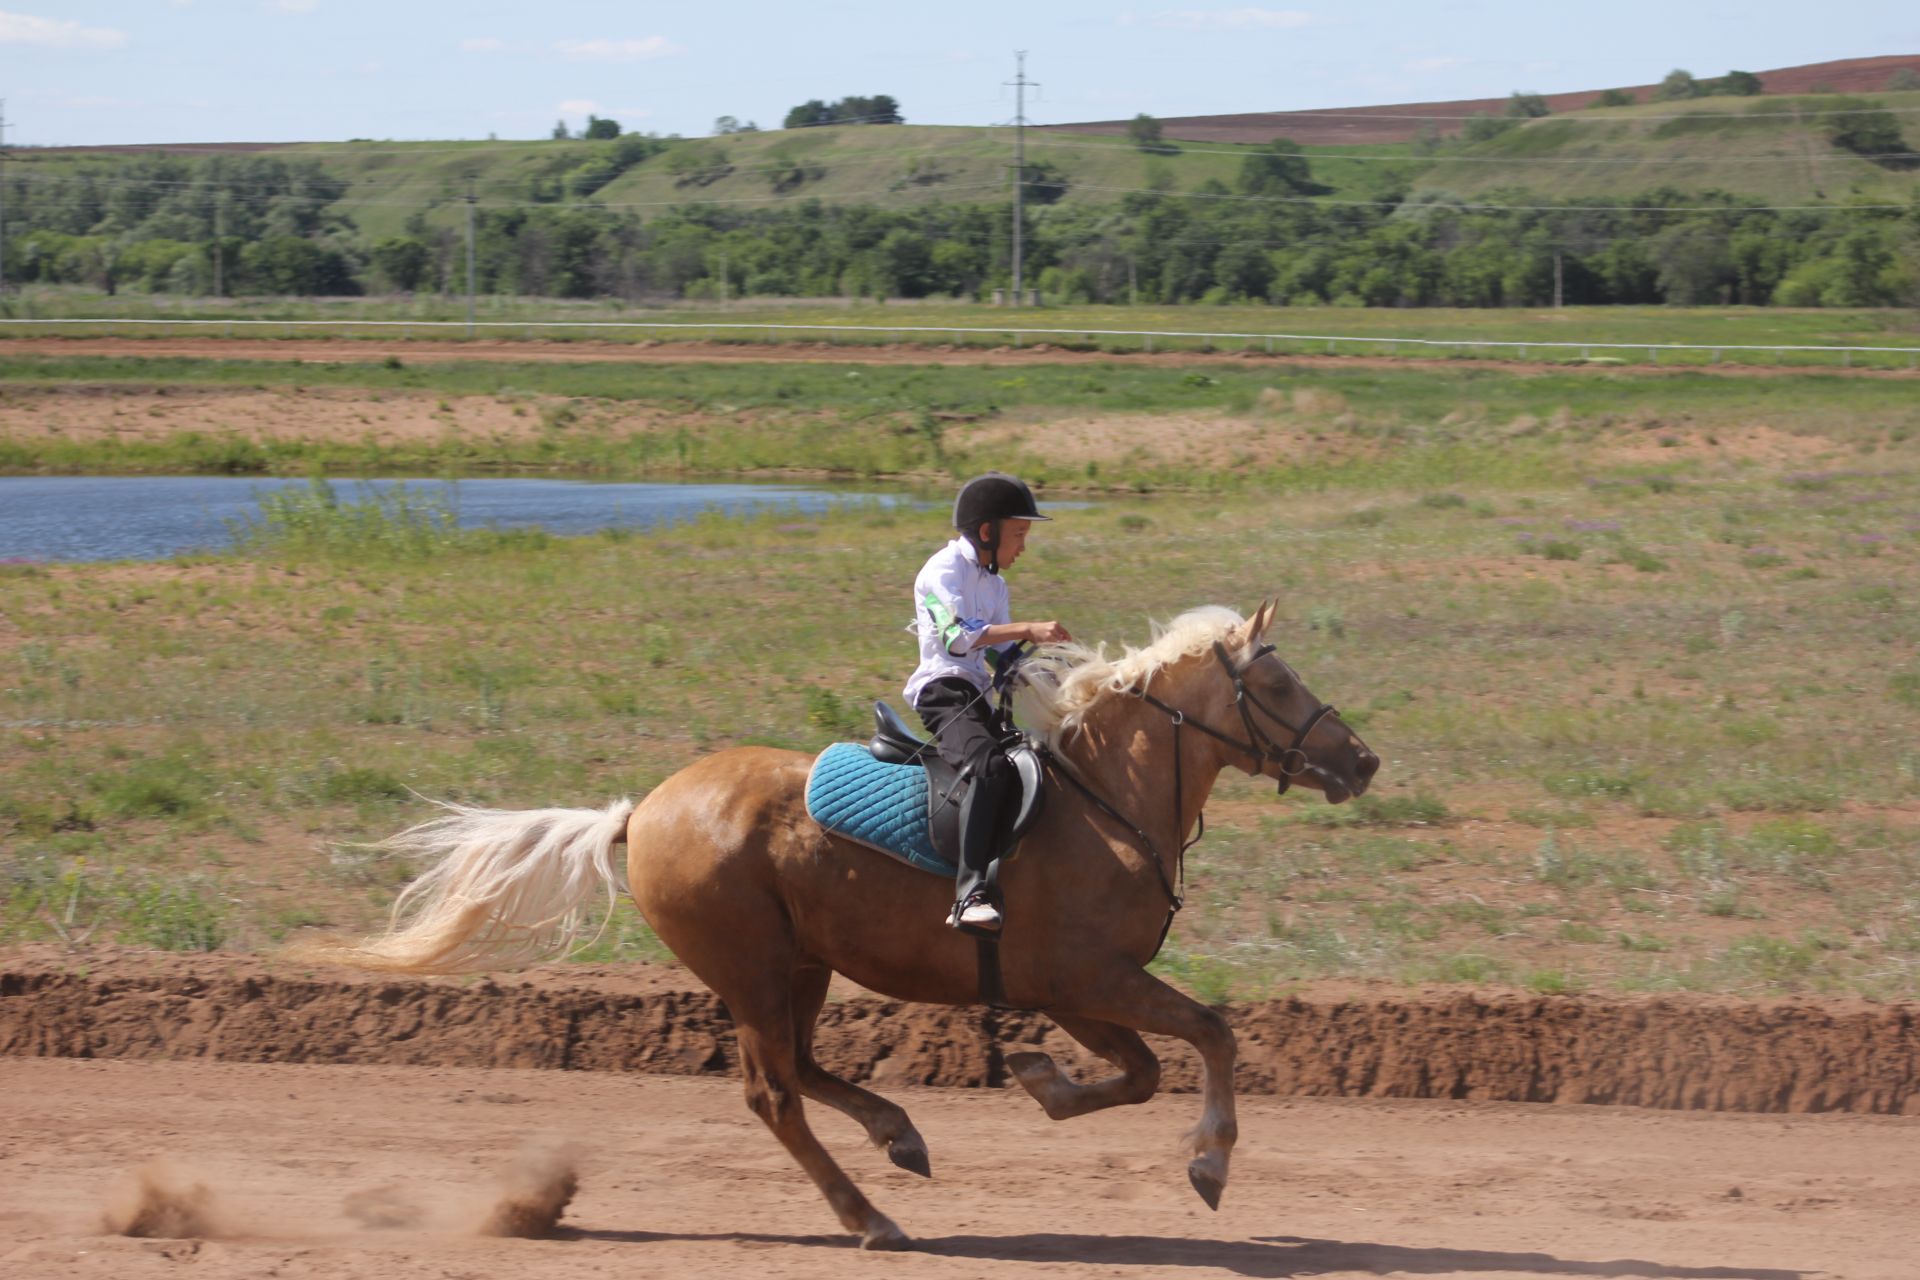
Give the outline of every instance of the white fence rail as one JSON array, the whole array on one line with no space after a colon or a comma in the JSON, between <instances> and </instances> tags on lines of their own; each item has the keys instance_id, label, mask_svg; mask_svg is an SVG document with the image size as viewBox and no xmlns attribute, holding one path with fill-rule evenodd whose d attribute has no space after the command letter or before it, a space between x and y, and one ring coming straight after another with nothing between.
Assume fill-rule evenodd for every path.
<instances>
[{"instance_id":1,"label":"white fence rail","mask_svg":"<svg viewBox=\"0 0 1920 1280\"><path fill-rule=\"evenodd\" d=\"M809 335L852 335L865 344L961 342L1002 339L1017 347L1029 341L1093 342L1097 340L1126 340L1146 352L1183 349L1194 342L1211 349L1226 343L1271 354L1299 354L1298 348L1308 347L1334 354L1384 349L1389 354L1455 353L1472 355L1511 352L1522 361L1536 355L1594 361L1597 353L1626 353L1658 364L1662 353L1704 354L1716 365L1729 355L1836 355L1841 367L1852 367L1854 355L1874 356L1873 366L1920 368L1920 347L1803 344L1792 345L1457 339L1295 333L1101 329L1017 326L847 325L763 322L377 320L342 318L311 320L242 319L0 318L0 337L43 326L218 331L231 338L238 331L308 331L397 333L404 341L414 335L478 337L483 329L532 336L542 332L659 331L682 336L756 335L767 343Z\"/></svg>"}]
</instances>

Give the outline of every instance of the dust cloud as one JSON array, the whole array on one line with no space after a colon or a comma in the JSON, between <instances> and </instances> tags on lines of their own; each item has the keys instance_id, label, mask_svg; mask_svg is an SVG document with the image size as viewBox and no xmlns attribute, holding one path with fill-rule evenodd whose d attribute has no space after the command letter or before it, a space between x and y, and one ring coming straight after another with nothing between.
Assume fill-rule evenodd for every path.
<instances>
[{"instance_id":1,"label":"dust cloud","mask_svg":"<svg viewBox=\"0 0 1920 1280\"><path fill-rule=\"evenodd\" d=\"M210 1238L222 1234L222 1225L215 1208L213 1191L196 1175L163 1159L155 1159L140 1167L112 1195L104 1213L104 1225L111 1233L138 1238Z\"/></svg>"},{"instance_id":2,"label":"dust cloud","mask_svg":"<svg viewBox=\"0 0 1920 1280\"><path fill-rule=\"evenodd\" d=\"M525 1145L502 1176L498 1198L490 1205L477 1231L484 1236L539 1239L551 1236L578 1188L579 1149L569 1141L545 1140Z\"/></svg>"}]
</instances>

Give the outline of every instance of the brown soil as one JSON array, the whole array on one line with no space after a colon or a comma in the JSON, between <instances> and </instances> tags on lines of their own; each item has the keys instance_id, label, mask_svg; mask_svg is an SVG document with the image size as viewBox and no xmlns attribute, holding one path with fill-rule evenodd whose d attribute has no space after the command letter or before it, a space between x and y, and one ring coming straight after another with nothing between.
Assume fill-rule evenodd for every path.
<instances>
[{"instance_id":1,"label":"brown soil","mask_svg":"<svg viewBox=\"0 0 1920 1280\"><path fill-rule=\"evenodd\" d=\"M1550 997L1446 987L1418 990L1339 983L1229 1010L1242 1045L1239 1087L1258 1094L1632 1104L1677 1109L1920 1115L1920 1006L1844 1001L1745 1002L1707 997ZM109 949L71 960L45 948L21 950L0 977L0 1055L535 1068L700 1075L734 1071L736 1063L730 1020L720 1002L677 969L548 969L527 977L469 984L317 975L247 957L180 958ZM1005 1052L1038 1047L1084 1070L1096 1066L1040 1014L901 1005L843 989L820 1020L819 1059L838 1074L879 1085L1003 1086ZM1165 1042L1166 1087L1177 1092L1197 1087L1197 1063L1183 1045Z\"/></svg>"},{"instance_id":2,"label":"brown soil","mask_svg":"<svg viewBox=\"0 0 1920 1280\"><path fill-rule=\"evenodd\" d=\"M525 362L926 364L958 366L1125 363L1173 367L1257 361L1279 368L1386 369L1431 368L1458 371L1464 367L1460 359L1353 355L1268 355L1258 350L1108 353L1071 351L1048 345L987 348L913 344L863 345L817 342L758 344L687 342L397 341L389 339L280 339L156 338L0 338L0 351L15 356L69 357L82 356L254 360L326 363L362 363L394 354L418 363L458 361ZM1497 366L1508 372L1563 374L1574 370L1604 377L1690 374L1725 377L1820 376L1917 380L1920 371L1741 365L1596 365L1500 360Z\"/></svg>"}]
</instances>

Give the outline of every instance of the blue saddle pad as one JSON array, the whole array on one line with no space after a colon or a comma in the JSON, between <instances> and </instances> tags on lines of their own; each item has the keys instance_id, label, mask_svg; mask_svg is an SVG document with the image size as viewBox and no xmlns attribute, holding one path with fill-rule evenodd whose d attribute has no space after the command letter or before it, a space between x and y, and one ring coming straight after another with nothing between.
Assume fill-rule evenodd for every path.
<instances>
[{"instance_id":1,"label":"blue saddle pad","mask_svg":"<svg viewBox=\"0 0 1920 1280\"><path fill-rule=\"evenodd\" d=\"M884 763L874 759L865 745L837 742L818 756L807 779L805 798L808 814L826 829L929 872L952 878L958 869L935 852L929 827L928 779L924 767Z\"/></svg>"}]
</instances>

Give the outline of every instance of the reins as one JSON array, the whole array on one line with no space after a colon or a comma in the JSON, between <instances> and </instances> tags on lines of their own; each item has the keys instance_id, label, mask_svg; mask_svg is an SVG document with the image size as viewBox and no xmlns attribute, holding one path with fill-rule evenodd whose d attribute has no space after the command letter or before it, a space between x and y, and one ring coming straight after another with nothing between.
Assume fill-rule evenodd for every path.
<instances>
[{"instance_id":1,"label":"reins","mask_svg":"<svg viewBox=\"0 0 1920 1280\"><path fill-rule=\"evenodd\" d=\"M1199 720L1190 721L1194 728L1252 757L1258 765L1271 762L1281 765L1280 794L1288 790L1293 778L1313 767L1301 746L1310 734L1335 708L1322 702L1303 726L1295 727L1246 688L1244 674L1256 662L1275 651L1272 645L1262 645L1243 667L1236 668L1221 642L1215 641L1212 650L1231 680L1247 739L1243 742ZM1172 877L1153 837L1080 779L1059 756L1042 746L1041 751L1072 786L1098 809L1131 831L1145 847L1169 902L1169 911L1154 950L1156 956L1170 932L1175 917L1184 905L1184 855L1205 836L1204 807L1198 815L1195 835L1177 846ZM1180 731L1189 721L1186 713L1149 693L1144 686L1127 691L1166 715L1173 729L1173 808L1177 825L1184 788ZM1256 710L1294 735L1291 745L1281 749L1253 717Z\"/></svg>"}]
</instances>

